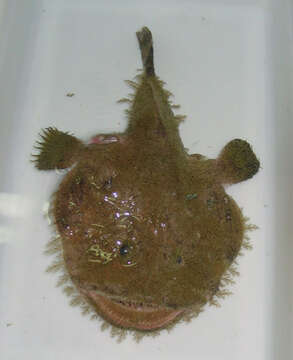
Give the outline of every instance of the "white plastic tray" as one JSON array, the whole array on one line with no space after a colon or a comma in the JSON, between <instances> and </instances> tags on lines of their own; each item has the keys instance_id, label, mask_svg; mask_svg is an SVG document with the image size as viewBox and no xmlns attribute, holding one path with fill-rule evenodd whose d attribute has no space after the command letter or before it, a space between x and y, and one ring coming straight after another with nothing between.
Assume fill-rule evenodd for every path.
<instances>
[{"instance_id":1,"label":"white plastic tray","mask_svg":"<svg viewBox=\"0 0 293 360\"><path fill-rule=\"evenodd\" d=\"M293 358L292 273L293 194L292 123L292 1L238 0L167 1L27 0L1 0L0 6L0 213L0 360L32 359L55 360L72 359L131 359L270 360L289 360ZM188 117L181 127L183 142L190 151L215 157L227 141L239 137L250 141L262 164L262 169L253 179L228 189L250 219L261 228L250 235L255 248L240 259L240 275L233 289L234 295L223 301L221 308L209 308L189 324L178 325L169 335L165 330L155 339L147 338L137 345L129 336L121 345L99 329L99 324L81 315L79 309L69 307L67 298L55 287L56 277L44 273L50 260L42 254L51 231L41 211L62 175L36 171L29 162L32 147L41 128L55 126L62 130L71 131L86 140L92 135L101 131L119 131L126 125L123 108L114 102L130 92L123 80L132 78L141 64L134 32L144 25L150 26L154 36L156 70ZM66 97L72 91L76 96Z\"/></svg>"}]
</instances>

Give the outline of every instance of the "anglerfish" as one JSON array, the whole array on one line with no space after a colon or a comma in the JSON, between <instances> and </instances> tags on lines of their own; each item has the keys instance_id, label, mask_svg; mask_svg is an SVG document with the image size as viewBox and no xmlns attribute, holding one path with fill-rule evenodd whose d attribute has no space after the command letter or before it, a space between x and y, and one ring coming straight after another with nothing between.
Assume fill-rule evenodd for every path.
<instances>
[{"instance_id":1,"label":"anglerfish","mask_svg":"<svg viewBox=\"0 0 293 360\"><path fill-rule=\"evenodd\" d=\"M127 128L123 133L99 134L94 136L88 144L69 133L50 127L42 130L34 161L38 170L68 169L52 198L51 211L57 234L57 238L49 244L48 252L57 254L58 258L49 269L63 271L59 283L72 298L72 304L79 304L85 312L92 312L116 328L148 333L172 326L182 320L189 320L200 312L206 304L213 304L228 293L225 287L236 273L235 260L243 247L248 247L246 232L252 228L247 222L236 202L225 191L224 186L241 182L253 177L258 171L260 164L249 143L240 139L234 139L224 146L216 159L209 159L199 154L188 154L179 135L179 127L182 117L173 113L174 106L170 98L171 93L164 88L164 82L156 75L154 66L152 34L146 26L136 33L141 54L143 68L133 81L128 82L134 93L121 101L129 103Z\"/></svg>"}]
</instances>

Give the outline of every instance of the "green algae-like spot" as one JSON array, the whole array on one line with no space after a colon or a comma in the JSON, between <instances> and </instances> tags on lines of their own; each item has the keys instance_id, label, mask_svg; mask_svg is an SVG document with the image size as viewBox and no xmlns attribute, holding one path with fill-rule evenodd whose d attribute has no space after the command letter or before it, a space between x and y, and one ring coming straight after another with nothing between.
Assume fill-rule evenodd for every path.
<instances>
[{"instance_id":1,"label":"green algae-like spot","mask_svg":"<svg viewBox=\"0 0 293 360\"><path fill-rule=\"evenodd\" d=\"M195 193L191 194L187 194L186 197L187 200L192 200L197 198L197 194Z\"/></svg>"}]
</instances>

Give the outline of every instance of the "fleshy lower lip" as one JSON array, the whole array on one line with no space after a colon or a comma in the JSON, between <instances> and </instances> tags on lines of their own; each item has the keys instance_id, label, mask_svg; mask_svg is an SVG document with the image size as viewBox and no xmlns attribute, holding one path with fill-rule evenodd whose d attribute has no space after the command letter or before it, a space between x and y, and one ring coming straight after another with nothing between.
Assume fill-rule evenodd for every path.
<instances>
[{"instance_id":1,"label":"fleshy lower lip","mask_svg":"<svg viewBox=\"0 0 293 360\"><path fill-rule=\"evenodd\" d=\"M126 328L131 328L141 330L155 330L166 326L185 311L181 309L177 310L173 309L157 307L156 305L146 305L139 303L128 301L113 300L106 296L99 294L95 291L87 291L87 296L93 301L101 315L115 325Z\"/></svg>"}]
</instances>

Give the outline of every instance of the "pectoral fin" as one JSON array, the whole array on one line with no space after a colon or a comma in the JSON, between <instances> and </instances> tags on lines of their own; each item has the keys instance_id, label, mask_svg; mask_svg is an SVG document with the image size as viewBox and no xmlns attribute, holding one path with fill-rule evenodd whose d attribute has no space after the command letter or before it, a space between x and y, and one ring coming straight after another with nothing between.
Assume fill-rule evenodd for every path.
<instances>
[{"instance_id":1,"label":"pectoral fin","mask_svg":"<svg viewBox=\"0 0 293 360\"><path fill-rule=\"evenodd\" d=\"M84 146L80 140L66 132L62 132L55 128L51 127L44 129L40 135L42 141L38 141L35 147L38 151L38 154L33 155L36 168L40 170L63 169L69 167L76 161L80 151Z\"/></svg>"}]
</instances>

